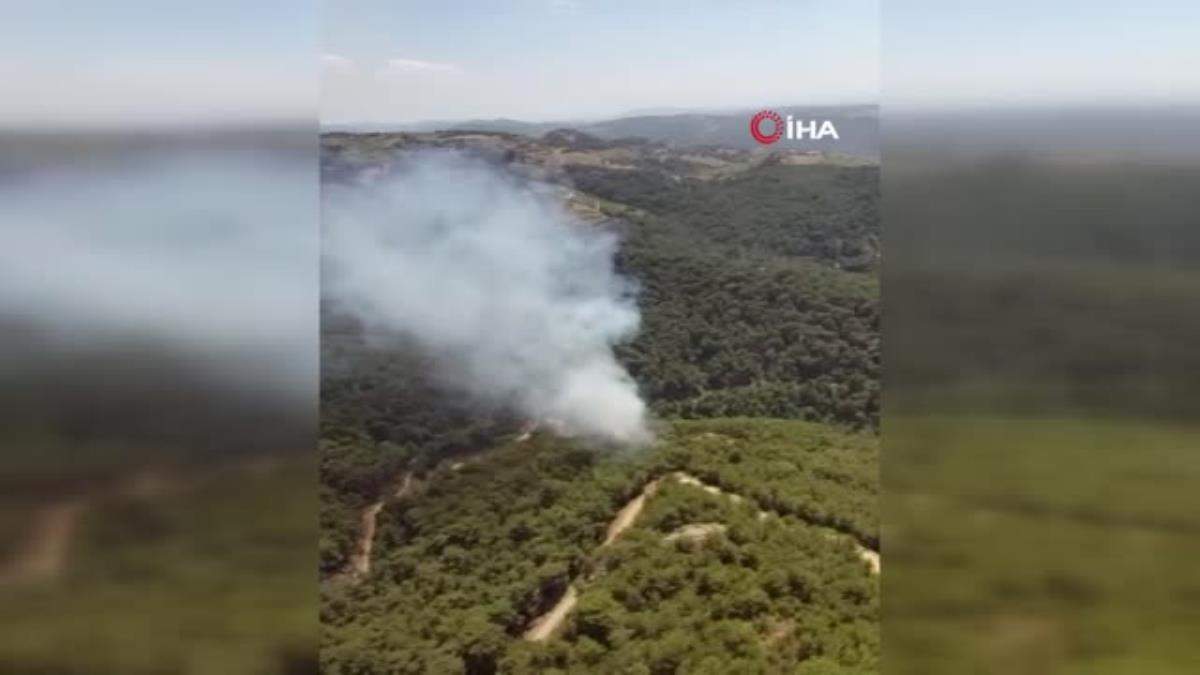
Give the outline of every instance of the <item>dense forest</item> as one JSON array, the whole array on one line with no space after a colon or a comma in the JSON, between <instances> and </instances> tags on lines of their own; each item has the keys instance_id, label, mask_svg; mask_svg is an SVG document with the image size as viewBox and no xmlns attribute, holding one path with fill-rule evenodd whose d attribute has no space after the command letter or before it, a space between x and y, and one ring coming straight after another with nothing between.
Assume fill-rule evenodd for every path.
<instances>
[{"instance_id":1,"label":"dense forest","mask_svg":"<svg viewBox=\"0 0 1200 675\"><path fill-rule=\"evenodd\" d=\"M457 464L444 464L425 476L416 492L391 503L381 515L373 573L360 584L330 584L323 605L323 667L328 673L555 672L863 672L878 659L878 583L857 547L878 541L874 502L877 496L877 439L869 434L841 432L810 423L742 419L675 423L654 450L630 455L595 450L539 432L524 442L510 442ZM613 514L652 478L681 470L740 495L736 500L686 483L665 481L634 525L614 546L598 547ZM544 642L521 641L520 634L572 584L579 587L580 601L557 639ZM720 522L726 527L703 538L670 537L681 526Z\"/></svg>"},{"instance_id":2,"label":"dense forest","mask_svg":"<svg viewBox=\"0 0 1200 675\"><path fill-rule=\"evenodd\" d=\"M578 171L575 176L578 186L638 208L618 211L629 225L618 263L641 284L642 331L630 344L619 347L618 354L660 415L684 417L757 416L821 420L861 427L878 426L880 366L878 281L873 273L839 270L839 260L848 252L872 258L878 244L877 167L767 166L721 182L671 181L654 172Z\"/></svg>"},{"instance_id":3,"label":"dense forest","mask_svg":"<svg viewBox=\"0 0 1200 675\"><path fill-rule=\"evenodd\" d=\"M652 165L633 171L581 166L568 167L568 175L579 190L647 211L682 227L693 241L731 245L724 252L813 257L852 266L860 271L872 268L880 241L878 166L840 166L832 164L790 165L769 161L750 170L722 180L681 180L666 170Z\"/></svg>"},{"instance_id":4,"label":"dense forest","mask_svg":"<svg viewBox=\"0 0 1200 675\"><path fill-rule=\"evenodd\" d=\"M490 446L518 429L518 422L511 414L470 404L441 387L427 376L427 366L413 348L402 345L386 350L367 349L361 338L334 330L324 335L320 435L321 481L320 548L322 573L332 573L344 566L357 533L358 511L381 495L405 467L420 470L444 459Z\"/></svg>"},{"instance_id":5,"label":"dense forest","mask_svg":"<svg viewBox=\"0 0 1200 675\"><path fill-rule=\"evenodd\" d=\"M428 358L396 336L387 348L328 306L322 311L321 472L322 669L326 673L765 672L854 673L875 671L878 658L878 579L865 555L878 550L879 289L876 275L879 247L877 167L765 162L716 181L677 174L671 161L646 161L630 171L568 165L566 180L621 237L616 264L636 285L642 324L635 338L614 348L658 420L654 446L629 450L597 449L530 425L507 410L482 408L441 385ZM377 513L366 573L348 574L362 531L362 513ZM566 600L575 601L546 639L523 639ZM642 498L643 511L611 542L614 517Z\"/></svg>"}]
</instances>

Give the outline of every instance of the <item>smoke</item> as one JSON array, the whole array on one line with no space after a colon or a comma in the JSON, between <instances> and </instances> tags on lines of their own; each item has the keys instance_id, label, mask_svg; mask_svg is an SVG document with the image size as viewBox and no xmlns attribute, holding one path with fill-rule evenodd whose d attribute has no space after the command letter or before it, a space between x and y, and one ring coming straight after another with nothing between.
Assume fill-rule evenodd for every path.
<instances>
[{"instance_id":1,"label":"smoke","mask_svg":"<svg viewBox=\"0 0 1200 675\"><path fill-rule=\"evenodd\" d=\"M374 183L330 186L323 195L323 293L336 307L357 317L369 332L406 336L437 357L443 378L484 402L504 404L531 418L551 422L568 432L620 443L647 443L646 409L634 382L614 358L612 346L634 334L640 321L631 282L616 273L612 263L618 240L613 233L577 221L568 214L549 186L520 183L483 162L449 152L428 151L409 156L394 170Z\"/></svg>"}]
</instances>

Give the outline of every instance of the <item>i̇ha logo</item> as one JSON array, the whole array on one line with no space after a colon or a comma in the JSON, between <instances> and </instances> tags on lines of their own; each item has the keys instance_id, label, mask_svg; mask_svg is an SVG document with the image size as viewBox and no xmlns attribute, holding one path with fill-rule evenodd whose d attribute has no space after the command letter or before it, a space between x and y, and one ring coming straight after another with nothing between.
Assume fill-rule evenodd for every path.
<instances>
[{"instance_id":1,"label":"i\u0307ha logo","mask_svg":"<svg viewBox=\"0 0 1200 675\"><path fill-rule=\"evenodd\" d=\"M827 137L831 137L836 140L840 138L836 128L830 120L823 120L818 124L818 120L811 120L807 122L794 120L792 115L788 115L785 123L783 118L777 113L769 109L760 111L752 117L749 126L751 135L759 143L765 145L773 144L786 134L788 140L803 140L807 138L817 140Z\"/></svg>"}]
</instances>

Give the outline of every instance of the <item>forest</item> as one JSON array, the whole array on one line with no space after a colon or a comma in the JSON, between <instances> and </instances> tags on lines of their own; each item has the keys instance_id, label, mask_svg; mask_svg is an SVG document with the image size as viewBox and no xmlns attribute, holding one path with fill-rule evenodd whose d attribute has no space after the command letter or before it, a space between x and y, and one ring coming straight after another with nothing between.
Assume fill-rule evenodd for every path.
<instances>
[{"instance_id":1,"label":"forest","mask_svg":"<svg viewBox=\"0 0 1200 675\"><path fill-rule=\"evenodd\" d=\"M878 657L878 579L858 554L856 542L876 543L877 437L804 422L737 419L677 422L663 432L663 441L652 451L624 454L595 450L542 432L523 442L511 441L457 464L444 464L425 474L417 491L388 505L382 513L373 573L359 584L329 584L323 604L323 668L327 673L554 672L861 672L872 668ZM735 500L686 483L665 481L632 527L613 546L598 547L611 516L653 478L677 471L712 480L742 498ZM579 585L580 601L557 639L541 642L521 641L521 633L571 585ZM726 527L702 539L669 537L682 525L720 521Z\"/></svg>"},{"instance_id":2,"label":"forest","mask_svg":"<svg viewBox=\"0 0 1200 675\"><path fill-rule=\"evenodd\" d=\"M400 336L384 349L351 320L326 307L322 313L321 466L322 672L332 673L858 673L875 671L879 655L878 577L868 558L878 555L879 284L878 167L824 163L795 165L769 160L732 176L708 180L674 174L672 161L644 162L631 171L569 165L571 188L599 205L603 226L619 232L618 269L635 281L642 325L634 338L614 348L654 414L657 442L650 447L616 451L559 436L501 408L484 408L439 385L434 364ZM347 574L361 531L361 513L377 511L367 573ZM524 639L567 599L575 601L546 639ZM614 540L609 527L641 497L641 511Z\"/></svg>"},{"instance_id":3,"label":"forest","mask_svg":"<svg viewBox=\"0 0 1200 675\"><path fill-rule=\"evenodd\" d=\"M629 224L619 262L641 285L642 330L630 344L618 347L618 354L660 415L681 417L758 416L830 421L861 428L878 426L880 366L878 281L874 274L838 268L838 251L870 249L877 245L878 217L874 206L863 205L878 177L867 168L766 166L730 180L698 186L686 183L642 196L634 189L639 174L583 182L606 198L630 200L640 211L622 213ZM821 205L798 213L796 194L816 182ZM843 209L858 213L857 219L826 217Z\"/></svg>"}]
</instances>

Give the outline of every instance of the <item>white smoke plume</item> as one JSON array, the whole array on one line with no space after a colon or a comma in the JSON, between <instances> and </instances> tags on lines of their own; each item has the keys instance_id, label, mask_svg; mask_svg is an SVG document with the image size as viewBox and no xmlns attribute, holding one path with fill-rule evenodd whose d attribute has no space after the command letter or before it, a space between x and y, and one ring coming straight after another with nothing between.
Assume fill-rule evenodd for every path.
<instances>
[{"instance_id":1,"label":"white smoke plume","mask_svg":"<svg viewBox=\"0 0 1200 675\"><path fill-rule=\"evenodd\" d=\"M405 335L439 358L443 376L455 386L486 402L508 405L532 419L549 421L572 433L625 444L648 443L647 414L634 382L615 359L612 346L636 333L640 319L630 283L615 272L613 262L618 238L612 233L574 219L544 185L522 184L486 163L446 151L429 151L410 156L390 174L371 183L328 186L323 195L323 294L340 309L356 316L369 332Z\"/></svg>"}]
</instances>

